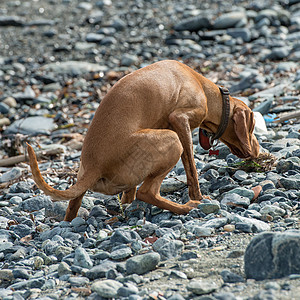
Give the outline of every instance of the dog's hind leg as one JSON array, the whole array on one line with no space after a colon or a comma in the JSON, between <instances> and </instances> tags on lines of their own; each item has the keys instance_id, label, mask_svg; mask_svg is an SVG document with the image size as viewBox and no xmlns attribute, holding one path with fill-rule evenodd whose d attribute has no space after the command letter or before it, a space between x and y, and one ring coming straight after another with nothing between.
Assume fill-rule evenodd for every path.
<instances>
[{"instance_id":1,"label":"dog's hind leg","mask_svg":"<svg viewBox=\"0 0 300 300\"><path fill-rule=\"evenodd\" d=\"M143 183L137 192L137 199L178 214L185 214L198 205L201 202L191 200L187 203L183 205L163 198L160 194L160 187L162 182L165 177L172 169L181 157L183 150L182 145L177 134L173 131L165 129L161 130L153 130L147 129L136 133L136 142L140 141L139 145L140 151L144 153L144 162L140 159L135 160L137 164L145 164L143 175Z\"/></svg>"},{"instance_id":2,"label":"dog's hind leg","mask_svg":"<svg viewBox=\"0 0 300 300\"><path fill-rule=\"evenodd\" d=\"M136 194L136 187L133 188L125 191L122 194L121 200L121 204L128 204L132 203L135 198Z\"/></svg>"},{"instance_id":3,"label":"dog's hind leg","mask_svg":"<svg viewBox=\"0 0 300 300\"><path fill-rule=\"evenodd\" d=\"M69 222L73 220L77 215L79 209L81 205L83 197L85 193L84 193L78 197L71 200L69 202L68 209L67 207L66 214L64 220Z\"/></svg>"}]
</instances>

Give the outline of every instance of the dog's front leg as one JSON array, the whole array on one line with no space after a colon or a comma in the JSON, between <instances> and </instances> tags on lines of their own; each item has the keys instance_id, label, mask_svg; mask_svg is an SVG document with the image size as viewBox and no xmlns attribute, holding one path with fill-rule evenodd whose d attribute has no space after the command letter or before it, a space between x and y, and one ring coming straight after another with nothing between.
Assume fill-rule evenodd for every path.
<instances>
[{"instance_id":1,"label":"dog's front leg","mask_svg":"<svg viewBox=\"0 0 300 300\"><path fill-rule=\"evenodd\" d=\"M195 200L200 200L203 198L199 186L197 170L195 164L193 152L193 145L192 140L191 129L190 124L191 120L198 120L203 118L199 114L199 110L192 111L187 109L179 109L171 113L169 117L169 121L173 129L178 135L183 147L183 152L181 158L186 172L188 188L189 188L189 195L190 199Z\"/></svg>"}]
</instances>

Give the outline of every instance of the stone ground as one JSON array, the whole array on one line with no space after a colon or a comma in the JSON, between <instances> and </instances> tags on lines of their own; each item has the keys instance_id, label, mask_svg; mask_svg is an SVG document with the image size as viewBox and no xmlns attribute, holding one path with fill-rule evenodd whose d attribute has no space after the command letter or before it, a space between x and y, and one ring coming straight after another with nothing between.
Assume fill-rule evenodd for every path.
<instances>
[{"instance_id":1,"label":"stone ground","mask_svg":"<svg viewBox=\"0 0 300 300\"><path fill-rule=\"evenodd\" d=\"M300 120L290 115L300 111L299 91L300 87L300 0L272 1L185 1L183 6L182 1L109 1L52 0L26 1L6 1L0 4L0 239L0 299L171 299L299 299L300 287L299 245L300 151ZM100 100L117 80L134 70L163 59L174 59L184 62L217 84L227 86L232 94L244 101L256 112L257 124L255 131L263 151L271 153L277 160L277 166L259 172L238 170L241 160L232 154L226 146L219 144L219 158L209 156L198 144L197 132L193 133L195 157L202 192L212 198L185 216L176 216L136 201L121 212L117 197L109 197L91 192L85 196L79 216L70 223L62 221L67 203L53 203L36 188L23 155L26 141L44 152L39 164L46 181L63 190L75 181L84 136ZM179 162L163 183L162 192L172 200L184 203L188 200L183 165ZM277 235L270 244L260 245L256 248L249 242L268 231ZM274 122L274 118L288 114L287 121ZM256 256L244 255L247 247L255 250ZM263 274L272 274L270 279L256 280ZM10 164L8 157L19 158L19 163ZM276 279L275 268L284 278ZM276 242L281 241L283 246L275 249ZM273 251L269 256L264 254Z\"/></svg>"}]
</instances>

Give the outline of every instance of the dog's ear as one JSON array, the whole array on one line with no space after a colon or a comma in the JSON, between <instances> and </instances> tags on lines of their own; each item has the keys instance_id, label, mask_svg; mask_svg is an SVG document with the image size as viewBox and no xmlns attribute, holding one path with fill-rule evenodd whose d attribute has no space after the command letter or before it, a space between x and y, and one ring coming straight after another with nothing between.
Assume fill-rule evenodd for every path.
<instances>
[{"instance_id":1,"label":"dog's ear","mask_svg":"<svg viewBox=\"0 0 300 300\"><path fill-rule=\"evenodd\" d=\"M254 115L252 111L250 109L246 109L236 108L233 114L232 118L234 122L234 129L237 136L240 141L240 142L244 156L245 157L247 157L251 156L252 152L251 144L250 139L253 132L255 123L254 119Z\"/></svg>"}]
</instances>

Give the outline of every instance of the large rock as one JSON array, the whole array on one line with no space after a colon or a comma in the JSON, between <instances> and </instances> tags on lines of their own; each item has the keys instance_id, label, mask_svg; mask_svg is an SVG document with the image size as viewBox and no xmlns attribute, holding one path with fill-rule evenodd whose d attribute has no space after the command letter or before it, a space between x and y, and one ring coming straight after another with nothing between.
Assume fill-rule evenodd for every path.
<instances>
[{"instance_id":1,"label":"large rock","mask_svg":"<svg viewBox=\"0 0 300 300\"><path fill-rule=\"evenodd\" d=\"M267 233L262 233L254 237L248 246L245 253L244 260L246 277L258 280L280 278L292 274L300 274L300 230L290 230L282 233L269 232Z\"/></svg>"}]
</instances>

